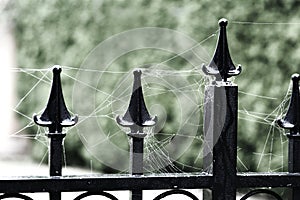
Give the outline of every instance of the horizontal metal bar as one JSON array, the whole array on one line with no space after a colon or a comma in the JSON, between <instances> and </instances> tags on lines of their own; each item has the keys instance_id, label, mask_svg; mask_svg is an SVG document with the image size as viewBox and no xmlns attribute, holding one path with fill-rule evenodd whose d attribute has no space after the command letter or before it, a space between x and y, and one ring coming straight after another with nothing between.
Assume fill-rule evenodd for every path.
<instances>
[{"instance_id":1,"label":"horizontal metal bar","mask_svg":"<svg viewBox=\"0 0 300 200\"><path fill-rule=\"evenodd\" d=\"M133 175L119 175L121 174L112 175L78 176L44 177L0 177L0 193L41 192L64 192L87 191L93 192L107 190L129 190L138 189L142 190L161 189L173 189L180 188L182 189L187 188L191 189L202 188L210 188L212 184L212 175L208 175L203 173L203 174L192 175L180 174L154 175L137 176Z\"/></svg>"},{"instance_id":2,"label":"horizontal metal bar","mask_svg":"<svg viewBox=\"0 0 300 200\"><path fill-rule=\"evenodd\" d=\"M107 175L69 176L53 177L0 177L0 193L41 192L64 192L87 191L93 192L107 190L113 191L114 190L130 190L137 189L141 190L162 189L184 189L211 188L213 184L213 177L211 174L201 173L199 174L167 174L135 176L136 175L119 175L121 174ZM238 173L236 179L238 188L253 187L300 187L300 173Z\"/></svg>"},{"instance_id":3,"label":"horizontal metal bar","mask_svg":"<svg viewBox=\"0 0 300 200\"><path fill-rule=\"evenodd\" d=\"M292 173L282 172L280 173L238 173L237 176L237 185L239 188L254 187L300 187L300 173Z\"/></svg>"}]
</instances>

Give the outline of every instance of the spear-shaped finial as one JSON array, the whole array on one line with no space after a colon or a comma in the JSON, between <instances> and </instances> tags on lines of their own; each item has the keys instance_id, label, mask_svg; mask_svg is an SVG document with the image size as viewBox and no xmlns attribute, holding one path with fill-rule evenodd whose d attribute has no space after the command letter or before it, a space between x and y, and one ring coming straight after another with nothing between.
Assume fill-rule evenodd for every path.
<instances>
[{"instance_id":1,"label":"spear-shaped finial","mask_svg":"<svg viewBox=\"0 0 300 200\"><path fill-rule=\"evenodd\" d=\"M239 75L241 71L241 65L240 65L236 68L233 63L230 55L227 40L226 31L226 27L228 23L227 19L223 18L219 20L220 31L216 49L213 58L208 66L203 65L202 69L205 74L209 75L213 75L215 76L217 81L221 81L222 80L226 83L227 79L233 76Z\"/></svg>"},{"instance_id":2,"label":"spear-shaped finial","mask_svg":"<svg viewBox=\"0 0 300 200\"><path fill-rule=\"evenodd\" d=\"M292 92L289 107L286 116L282 119L277 120L278 125L283 128L291 130L290 131L289 135L299 135L300 133L300 103L299 86L299 82L300 78L299 74L293 74L291 78L292 80Z\"/></svg>"},{"instance_id":3,"label":"spear-shaped finial","mask_svg":"<svg viewBox=\"0 0 300 200\"><path fill-rule=\"evenodd\" d=\"M62 70L60 66L56 65L53 68L53 79L51 91L47 106L41 116L34 115L34 122L39 125L42 126L47 127L49 128L49 132L50 134L57 133L61 133L63 127L67 127L75 125L77 123L78 119L77 115L74 117L72 117L66 107L62 91L61 83L60 74Z\"/></svg>"},{"instance_id":4,"label":"spear-shaped finial","mask_svg":"<svg viewBox=\"0 0 300 200\"><path fill-rule=\"evenodd\" d=\"M123 117L119 116L117 116L116 120L118 124L124 127L129 127L131 130L131 134L138 133L142 133L143 131L143 127L147 127L154 126L156 123L157 119L156 115L155 117L151 117L146 107L143 95L142 87L141 82L141 74L142 74L141 70L136 70L132 73L134 74L134 78L133 89L128 109Z\"/></svg>"}]
</instances>

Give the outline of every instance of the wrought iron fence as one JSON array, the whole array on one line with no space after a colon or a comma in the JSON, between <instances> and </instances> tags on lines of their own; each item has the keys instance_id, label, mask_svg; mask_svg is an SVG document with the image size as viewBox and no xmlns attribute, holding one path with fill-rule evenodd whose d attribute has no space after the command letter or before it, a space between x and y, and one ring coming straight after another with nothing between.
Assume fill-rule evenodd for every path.
<instances>
[{"instance_id":1,"label":"wrought iron fence","mask_svg":"<svg viewBox=\"0 0 300 200\"><path fill-rule=\"evenodd\" d=\"M231 59L228 48L226 32L227 20L222 18L219 22L220 29L219 37L214 55L208 66L203 65L203 72L216 78L205 89L204 123L205 155L203 163L207 173L180 174L155 174L143 175L143 149L145 133L142 128L156 125L157 118L150 116L144 101L141 80L141 70L134 71L134 80L131 98L128 109L124 115L116 117L116 122L122 126L131 128L128 136L131 140L130 147L130 174L73 176L62 176L63 142L65 135L61 130L65 127L74 126L78 120L78 116L71 116L65 104L60 79L61 67L57 66L53 67L53 79L51 91L47 106L41 116L34 115L34 121L37 125L46 127L50 130L47 135L50 141L49 150L49 161L50 177L37 176L0 178L0 199L15 198L31 200L25 193L43 192L49 193L50 200L61 200L61 192L85 192L74 199L79 200L89 196L103 196L109 199L118 200L115 196L104 191L125 190L131 190L131 200L142 200L142 190L168 189L153 200L159 200L174 194L182 194L194 200L198 200L197 196L184 189L194 189L207 188L212 190L212 200L231 200L236 199L236 188L263 187L286 187L292 189L292 200L300 199L300 156L300 117L299 74L292 75L293 88L288 111L285 118L277 120L278 125L290 131L287 135L289 140L288 159L288 172L274 173L237 173L236 166L237 160L238 86L227 79L240 74L241 66L235 67ZM283 199L273 191L265 189L257 189L249 192L240 199L245 200L252 196L262 193L269 195L278 200Z\"/></svg>"}]
</instances>

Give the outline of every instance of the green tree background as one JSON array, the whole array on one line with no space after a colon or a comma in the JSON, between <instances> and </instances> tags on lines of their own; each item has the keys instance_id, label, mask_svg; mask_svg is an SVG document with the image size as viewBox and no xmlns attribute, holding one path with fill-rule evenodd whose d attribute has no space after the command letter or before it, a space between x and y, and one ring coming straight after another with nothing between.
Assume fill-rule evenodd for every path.
<instances>
[{"instance_id":1,"label":"green tree background","mask_svg":"<svg viewBox=\"0 0 300 200\"><path fill-rule=\"evenodd\" d=\"M300 16L299 1L295 0L234 1L226 0L211 1L207 0L199 1L188 0L178 1L165 0L147 1L113 1L109 0L89 1L65 1L55 0L49 1L18 0L11 1L5 11L11 18L17 43L17 53L18 65L23 68L48 68L55 64L66 66L80 66L90 51L99 43L111 36L133 28L148 27L160 27L173 29L188 35L198 41L202 41L218 29L217 21L224 16L229 20L227 32L231 55L235 64L243 64L243 73L234 80L240 86L239 103L240 115L238 137L238 152L239 158L247 168L238 163L240 171L263 171L270 170L269 166L270 162L267 156L258 167L259 157L256 152L262 152L268 134L269 126L255 122L255 118L245 116L243 110L260 113L271 113L282 101L289 85L290 76L295 72L299 72L300 60L300 44L297 39L300 34ZM65 142L67 153L70 157L67 164L88 167L92 158L83 146L79 137L74 134L68 136ZM44 107L46 95L39 95L50 89L45 86L37 90L38 97L30 100L31 104L23 105L20 109L29 116ZM283 148L286 153L286 142L282 143L280 133L272 137L273 147L270 142L267 143L265 153L280 154ZM27 76L20 76L18 80L18 93L21 98L35 82ZM137 59L150 59L144 53L120 61L118 64L126 68ZM198 146L197 141L190 149L191 155L180 158L184 163L193 164L193 156L197 156ZM71 101L72 83L64 78L65 97L68 105ZM40 161L42 156L40 148L46 148L33 141L32 156ZM207 51L212 57L215 47L217 36L204 44ZM114 170L94 160L94 167L100 172L113 172ZM281 169L282 161L273 156L271 163L273 169L280 167L279 171L287 170L286 164ZM277 98L272 100L246 95L242 92ZM176 66L182 65L182 60L177 59L172 63ZM270 24L242 23L238 22L273 22ZM171 116L176 116L176 111L168 110ZM152 60L156 56L164 57L164 55L154 54ZM36 131L34 126L32 132Z\"/></svg>"}]
</instances>

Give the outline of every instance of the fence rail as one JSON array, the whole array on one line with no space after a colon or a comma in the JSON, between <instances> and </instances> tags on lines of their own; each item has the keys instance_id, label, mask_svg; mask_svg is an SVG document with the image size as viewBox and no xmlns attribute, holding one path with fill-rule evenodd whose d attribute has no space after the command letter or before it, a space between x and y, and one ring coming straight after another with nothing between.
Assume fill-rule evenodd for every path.
<instances>
[{"instance_id":1,"label":"fence rail","mask_svg":"<svg viewBox=\"0 0 300 200\"><path fill-rule=\"evenodd\" d=\"M204 130L205 150L204 165L205 173L155 174L143 175L143 147L145 134L142 128L156 125L157 118L150 116L144 100L141 82L141 70L134 71L134 77L133 90L128 109L123 116L117 116L116 121L119 125L130 128L129 136L131 141L130 148L130 174L71 176L62 176L62 168L63 140L65 135L62 131L63 127L74 126L78 120L77 116L72 117L66 107L62 91L60 75L62 69L58 66L53 67L53 79L51 91L47 106L41 116L34 115L34 121L41 126L48 127L49 131L48 136L50 141L49 150L49 177L34 176L8 177L0 177L0 199L13 198L11 197L28 200L32 198L20 193L45 192L49 193L49 200L61 200L61 192L85 192L74 199L76 200L95 195L103 196L114 200L118 198L104 191L125 190L131 190L131 200L142 200L142 190L169 189L153 199L158 200L173 194L183 194L191 199L198 200L196 196L183 189L194 189L207 188L212 190L212 200L236 200L236 188L283 187L292 188L292 200L300 200L300 156L300 113L299 74L292 75L293 88L289 108L285 118L277 120L278 125L289 130L288 136L289 142L289 168L288 172L274 173L237 173L236 169L237 155L237 136L238 86L228 80L229 78L240 74L241 66L235 67L229 53L226 34L227 20L221 19L219 23L220 31L216 49L211 62L208 66L203 66L204 73L211 76L215 76L215 80L205 87ZM272 196L276 199L283 199L272 190L259 189L250 191L240 200L245 200L254 195L262 193Z\"/></svg>"}]
</instances>

